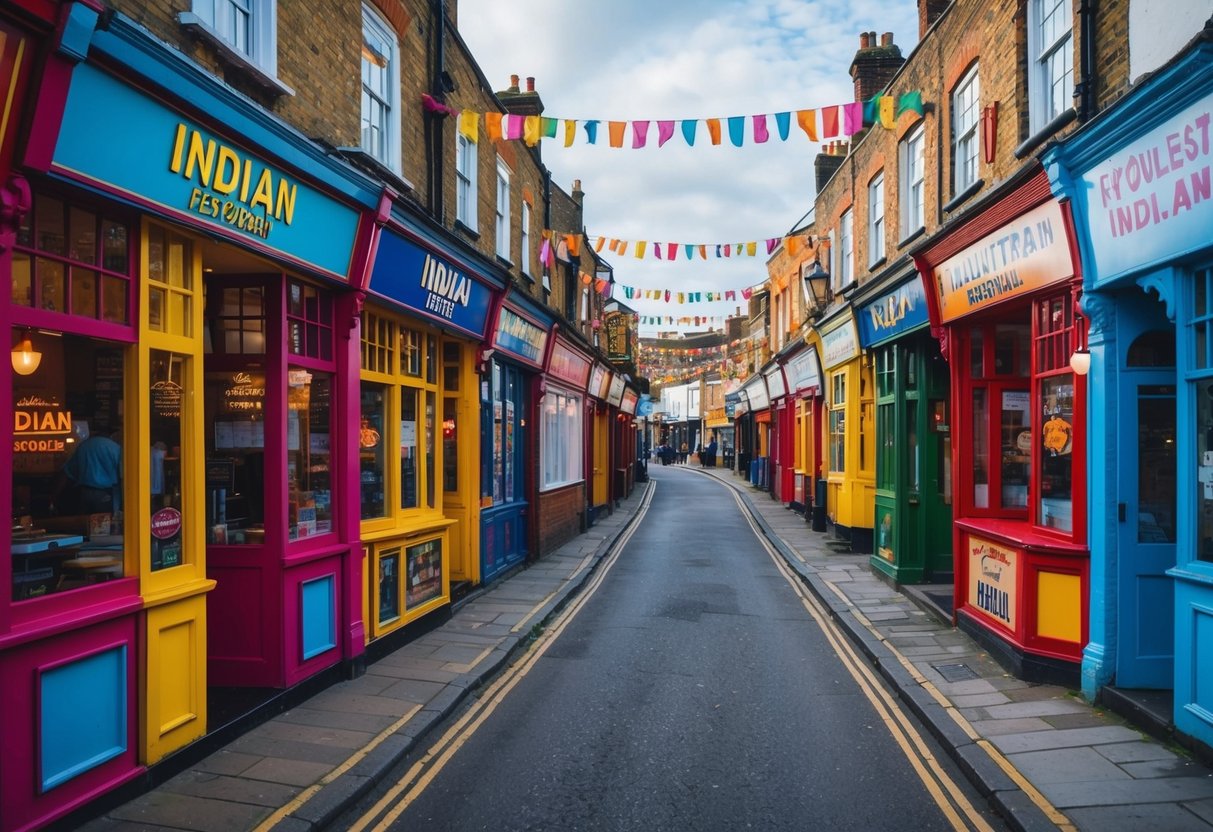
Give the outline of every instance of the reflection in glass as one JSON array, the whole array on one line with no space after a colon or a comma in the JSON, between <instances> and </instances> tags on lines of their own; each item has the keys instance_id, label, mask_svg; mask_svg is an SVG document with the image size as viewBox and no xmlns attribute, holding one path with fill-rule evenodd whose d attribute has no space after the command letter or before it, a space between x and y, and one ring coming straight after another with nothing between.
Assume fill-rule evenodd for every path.
<instances>
[{"instance_id":1,"label":"reflection in glass","mask_svg":"<svg viewBox=\"0 0 1213 832\"><path fill-rule=\"evenodd\" d=\"M443 404L442 443L443 473L443 490L447 492L454 492L458 490L458 436L457 432L458 400L453 398L445 398Z\"/></svg>"},{"instance_id":2,"label":"reflection in glass","mask_svg":"<svg viewBox=\"0 0 1213 832\"><path fill-rule=\"evenodd\" d=\"M1006 390L1002 392L1000 429L1001 445L1001 508L1026 508L1031 458L1031 423L1029 406L1029 393L1024 390Z\"/></svg>"},{"instance_id":3,"label":"reflection in glass","mask_svg":"<svg viewBox=\"0 0 1213 832\"><path fill-rule=\"evenodd\" d=\"M385 491L386 473L385 445L387 396L383 385L363 383L361 387L361 421L359 434L360 486L361 520L385 517L387 507Z\"/></svg>"},{"instance_id":4,"label":"reflection in glass","mask_svg":"<svg viewBox=\"0 0 1213 832\"><path fill-rule=\"evenodd\" d=\"M378 621L380 625L386 624L399 618L400 612L400 583L399 578L400 550L396 548L383 552L379 559L379 575L378 586L379 600Z\"/></svg>"},{"instance_id":5,"label":"reflection in glass","mask_svg":"<svg viewBox=\"0 0 1213 832\"><path fill-rule=\"evenodd\" d=\"M1143 387L1138 389L1138 540L1142 542L1156 542L1175 543L1177 539L1175 521L1177 501L1176 482L1177 465L1175 388L1171 386ZM1204 489L1203 483L1198 482L1198 488Z\"/></svg>"},{"instance_id":6,"label":"reflection in glass","mask_svg":"<svg viewBox=\"0 0 1213 832\"><path fill-rule=\"evenodd\" d=\"M183 406L187 357L153 349L150 354L150 408L149 421L151 448L149 465L151 534L150 542L151 566L152 571L180 565L183 557L184 521L182 510L184 495L188 497L189 485L182 482Z\"/></svg>"},{"instance_id":7,"label":"reflection in glass","mask_svg":"<svg viewBox=\"0 0 1213 832\"><path fill-rule=\"evenodd\" d=\"M973 477L974 489L973 494L974 508L989 508L989 473L990 467L988 435L989 416L987 400L987 389L979 388L973 391L974 400L972 414L973 458L974 473Z\"/></svg>"},{"instance_id":8,"label":"reflection in glass","mask_svg":"<svg viewBox=\"0 0 1213 832\"><path fill-rule=\"evenodd\" d=\"M1198 534L1197 556L1200 561L1213 562L1213 487L1201 480L1213 476L1204 472L1208 469L1204 464L1207 455L1213 453L1213 381L1203 380L1195 384L1196 418L1197 427L1196 446L1197 482L1198 486L1196 490Z\"/></svg>"},{"instance_id":9,"label":"reflection in glass","mask_svg":"<svg viewBox=\"0 0 1213 832\"><path fill-rule=\"evenodd\" d=\"M288 372L287 423L288 537L291 541L332 532L331 413L331 374L290 368Z\"/></svg>"},{"instance_id":10,"label":"reflection in glass","mask_svg":"<svg viewBox=\"0 0 1213 832\"><path fill-rule=\"evenodd\" d=\"M420 473L418 463L418 399L419 393L415 388L401 388L401 418L400 461L401 483L401 509L417 508L419 504L419 481Z\"/></svg>"},{"instance_id":11,"label":"reflection in glass","mask_svg":"<svg viewBox=\"0 0 1213 832\"><path fill-rule=\"evenodd\" d=\"M244 371L208 371L205 375L205 387L207 543L217 545L262 544L265 539L264 514L265 478L265 373L251 366Z\"/></svg>"}]
</instances>

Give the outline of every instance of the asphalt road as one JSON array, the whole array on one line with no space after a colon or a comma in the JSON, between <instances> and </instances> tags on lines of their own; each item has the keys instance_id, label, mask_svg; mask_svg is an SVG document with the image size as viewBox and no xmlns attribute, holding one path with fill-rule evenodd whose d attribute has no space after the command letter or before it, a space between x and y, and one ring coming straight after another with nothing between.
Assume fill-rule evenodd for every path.
<instances>
[{"instance_id":1,"label":"asphalt road","mask_svg":"<svg viewBox=\"0 0 1213 832\"><path fill-rule=\"evenodd\" d=\"M649 466L657 487L649 512L597 591L525 676L390 827L395 830L931 830L952 828L874 710L750 529L726 487L685 469ZM953 770L974 805L987 808Z\"/></svg>"}]
</instances>

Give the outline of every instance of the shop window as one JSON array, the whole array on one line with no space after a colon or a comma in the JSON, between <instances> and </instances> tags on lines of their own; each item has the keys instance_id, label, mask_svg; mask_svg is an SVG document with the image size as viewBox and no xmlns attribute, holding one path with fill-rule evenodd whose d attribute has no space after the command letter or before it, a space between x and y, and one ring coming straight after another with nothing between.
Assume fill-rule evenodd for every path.
<instances>
[{"instance_id":1,"label":"shop window","mask_svg":"<svg viewBox=\"0 0 1213 832\"><path fill-rule=\"evenodd\" d=\"M973 467L973 504L975 508L984 509L990 506L989 497L990 465L988 435L989 414L986 389L978 388L973 391L972 422L971 426Z\"/></svg>"},{"instance_id":2,"label":"shop window","mask_svg":"<svg viewBox=\"0 0 1213 832\"><path fill-rule=\"evenodd\" d=\"M406 550L406 608L411 609L442 595L442 544L440 538L409 546Z\"/></svg>"},{"instance_id":3,"label":"shop window","mask_svg":"<svg viewBox=\"0 0 1213 832\"><path fill-rule=\"evenodd\" d=\"M896 489L896 472L895 465L896 443L895 418L895 403L891 401L879 405L877 414L878 424L877 479L876 485L878 489L892 491Z\"/></svg>"},{"instance_id":4,"label":"shop window","mask_svg":"<svg viewBox=\"0 0 1213 832\"><path fill-rule=\"evenodd\" d=\"M1213 487L1209 483L1210 475L1205 472L1213 471L1213 466L1205 464L1207 460L1213 459L1213 381L1202 379L1194 384L1196 419L1196 491L1197 535L1196 556L1199 561L1213 562Z\"/></svg>"},{"instance_id":5,"label":"shop window","mask_svg":"<svg viewBox=\"0 0 1213 832\"><path fill-rule=\"evenodd\" d=\"M261 544L265 541L264 508L266 470L265 465L265 422L266 382L264 369L250 364L246 370L212 370L205 373L205 406L207 430L206 474L207 502L207 543L219 545Z\"/></svg>"},{"instance_id":6,"label":"shop window","mask_svg":"<svg viewBox=\"0 0 1213 832\"><path fill-rule=\"evenodd\" d=\"M182 447L188 447L184 441L186 373L189 357L159 350L150 350L150 404L149 427L151 445L148 475L151 496L150 517L150 567L153 572L183 563L183 527L187 521L183 514L183 505L188 502L191 484L182 480Z\"/></svg>"},{"instance_id":7,"label":"shop window","mask_svg":"<svg viewBox=\"0 0 1213 832\"><path fill-rule=\"evenodd\" d=\"M16 305L122 325L128 325L131 257L129 225L89 207L39 193L34 196L32 209L22 218L12 256L12 302Z\"/></svg>"},{"instance_id":8,"label":"shop window","mask_svg":"<svg viewBox=\"0 0 1213 832\"><path fill-rule=\"evenodd\" d=\"M265 289L260 286L217 287L217 291L208 291L207 329L204 345L206 352L221 355L263 355L266 351L266 332L267 318Z\"/></svg>"},{"instance_id":9,"label":"shop window","mask_svg":"<svg viewBox=\"0 0 1213 832\"><path fill-rule=\"evenodd\" d=\"M582 397L561 391L549 390L543 397L541 431L542 488L551 488L579 481L583 478L582 467L583 447L582 416Z\"/></svg>"},{"instance_id":10,"label":"shop window","mask_svg":"<svg viewBox=\"0 0 1213 832\"><path fill-rule=\"evenodd\" d=\"M149 329L155 332L192 338L195 296L193 243L189 240L159 225L149 224L147 231L147 317Z\"/></svg>"},{"instance_id":11,"label":"shop window","mask_svg":"<svg viewBox=\"0 0 1213 832\"><path fill-rule=\"evenodd\" d=\"M482 496L490 499L494 505L519 501L525 499L522 460L524 430L526 425L523 409L523 377L517 369L494 361L486 389L487 397L482 403L482 432L487 438L482 459Z\"/></svg>"},{"instance_id":12,"label":"shop window","mask_svg":"<svg viewBox=\"0 0 1213 832\"><path fill-rule=\"evenodd\" d=\"M332 532L332 456L331 445L332 375L293 367L288 371L287 398L287 473L288 495L288 539L293 540L326 534Z\"/></svg>"},{"instance_id":13,"label":"shop window","mask_svg":"<svg viewBox=\"0 0 1213 832\"><path fill-rule=\"evenodd\" d=\"M948 414L948 406L946 400L931 400L930 405L931 430L944 435L934 443L937 449L937 457L936 461L939 473L939 493L943 504L950 506L952 502L952 445L949 437L950 429Z\"/></svg>"},{"instance_id":14,"label":"shop window","mask_svg":"<svg viewBox=\"0 0 1213 832\"><path fill-rule=\"evenodd\" d=\"M333 355L333 300L331 295L311 285L296 281L289 281L287 289L287 343L290 354L331 362Z\"/></svg>"},{"instance_id":15,"label":"shop window","mask_svg":"<svg viewBox=\"0 0 1213 832\"><path fill-rule=\"evenodd\" d=\"M1037 411L1040 415L1040 438L1035 451L1039 464L1039 494L1037 521L1040 525L1066 532L1073 531L1073 466L1075 386L1074 376L1069 366L1069 358L1076 340L1072 298L1067 294L1040 301L1035 304L1035 372L1038 378L1038 394Z\"/></svg>"},{"instance_id":16,"label":"shop window","mask_svg":"<svg viewBox=\"0 0 1213 832\"><path fill-rule=\"evenodd\" d=\"M13 601L22 601L122 577L125 573L123 519L127 483L123 463L123 406L125 347L117 343L65 333L48 334L41 331L26 334L41 358L29 374L13 373L12 515L14 520L11 551Z\"/></svg>"},{"instance_id":17,"label":"shop window","mask_svg":"<svg viewBox=\"0 0 1213 832\"><path fill-rule=\"evenodd\" d=\"M362 520L385 517L387 513L386 484L385 430L387 422L387 398L385 385L363 382L361 386L359 443L360 477L360 516Z\"/></svg>"},{"instance_id":18,"label":"shop window","mask_svg":"<svg viewBox=\"0 0 1213 832\"><path fill-rule=\"evenodd\" d=\"M842 473L845 469L845 415L846 393L846 377L845 372L838 372L831 377L831 395L829 415L829 470L833 473Z\"/></svg>"},{"instance_id":19,"label":"shop window","mask_svg":"<svg viewBox=\"0 0 1213 832\"><path fill-rule=\"evenodd\" d=\"M876 372L877 396L881 398L894 395L895 391L896 350L891 346L879 350L876 354Z\"/></svg>"},{"instance_id":20,"label":"shop window","mask_svg":"<svg viewBox=\"0 0 1213 832\"><path fill-rule=\"evenodd\" d=\"M906 440L905 444L907 460L908 483L911 490L917 493L921 488L921 465L917 432L918 415L916 406L906 407Z\"/></svg>"},{"instance_id":21,"label":"shop window","mask_svg":"<svg viewBox=\"0 0 1213 832\"><path fill-rule=\"evenodd\" d=\"M871 444L874 436L875 424L875 414L872 393L873 383L870 376L871 372L869 364L865 361L859 369L860 405L859 434L859 462L860 472L864 474L873 474L873 466L875 461L872 457Z\"/></svg>"},{"instance_id":22,"label":"shop window","mask_svg":"<svg viewBox=\"0 0 1213 832\"><path fill-rule=\"evenodd\" d=\"M393 622L399 618L401 613L401 577L400 564L401 552L399 546L380 552L378 560L379 568L377 595L378 593L378 624L382 626Z\"/></svg>"}]
</instances>

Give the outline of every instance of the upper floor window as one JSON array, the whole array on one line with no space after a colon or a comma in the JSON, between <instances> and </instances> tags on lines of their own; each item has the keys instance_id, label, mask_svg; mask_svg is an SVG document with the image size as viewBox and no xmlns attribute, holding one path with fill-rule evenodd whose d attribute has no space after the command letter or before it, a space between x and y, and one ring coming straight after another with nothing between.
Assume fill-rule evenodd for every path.
<instances>
[{"instance_id":1,"label":"upper floor window","mask_svg":"<svg viewBox=\"0 0 1213 832\"><path fill-rule=\"evenodd\" d=\"M503 160L498 159L497 170L496 209L496 221L495 225L496 241L496 255L508 261L510 256L510 172Z\"/></svg>"},{"instance_id":2,"label":"upper floor window","mask_svg":"<svg viewBox=\"0 0 1213 832\"><path fill-rule=\"evenodd\" d=\"M273 77L276 73L276 0L192 0L192 12L210 33L233 51Z\"/></svg>"},{"instance_id":3,"label":"upper floor window","mask_svg":"<svg viewBox=\"0 0 1213 832\"><path fill-rule=\"evenodd\" d=\"M530 238L529 229L531 218L531 205L524 200L521 207L521 233L520 270L523 275L529 275L531 270L530 259Z\"/></svg>"},{"instance_id":4,"label":"upper floor window","mask_svg":"<svg viewBox=\"0 0 1213 832\"><path fill-rule=\"evenodd\" d=\"M840 218L839 234L840 242L840 267L835 274L835 288L840 289L849 285L854 279L855 274L854 265L854 250L853 211L849 209Z\"/></svg>"},{"instance_id":5,"label":"upper floor window","mask_svg":"<svg viewBox=\"0 0 1213 832\"><path fill-rule=\"evenodd\" d=\"M925 182L924 135L923 125L919 124L906 137L899 146L901 236L904 240L924 226L925 220L924 186Z\"/></svg>"},{"instance_id":6,"label":"upper floor window","mask_svg":"<svg viewBox=\"0 0 1213 832\"><path fill-rule=\"evenodd\" d=\"M361 146L364 151L393 171L399 171L401 164L399 144L398 116L394 116L399 96L399 50L396 37L388 23L368 5L363 5L363 39L361 65Z\"/></svg>"},{"instance_id":7,"label":"upper floor window","mask_svg":"<svg viewBox=\"0 0 1213 832\"><path fill-rule=\"evenodd\" d=\"M885 258L884 187L883 172L872 179L868 187L868 223L869 264L876 264Z\"/></svg>"},{"instance_id":8,"label":"upper floor window","mask_svg":"<svg viewBox=\"0 0 1213 832\"><path fill-rule=\"evenodd\" d=\"M1030 111L1030 127L1033 134L1043 129L1054 119L1071 107L1074 89L1073 74L1073 53L1071 4L1069 0L1030 0L1028 7L1029 93Z\"/></svg>"},{"instance_id":9,"label":"upper floor window","mask_svg":"<svg viewBox=\"0 0 1213 832\"><path fill-rule=\"evenodd\" d=\"M955 89L952 96L953 164L953 193L958 196L977 181L979 132L978 133L979 89L978 67L974 65L965 75Z\"/></svg>"},{"instance_id":10,"label":"upper floor window","mask_svg":"<svg viewBox=\"0 0 1213 832\"><path fill-rule=\"evenodd\" d=\"M471 230L477 231L477 143L457 130L456 164L456 219Z\"/></svg>"}]
</instances>

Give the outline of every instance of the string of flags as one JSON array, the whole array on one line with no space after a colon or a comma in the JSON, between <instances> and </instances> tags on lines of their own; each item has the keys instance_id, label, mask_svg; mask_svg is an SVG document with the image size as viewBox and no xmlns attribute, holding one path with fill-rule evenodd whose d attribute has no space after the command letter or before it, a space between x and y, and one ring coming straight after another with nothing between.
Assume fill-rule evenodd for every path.
<instances>
[{"instance_id":1,"label":"string of flags","mask_svg":"<svg viewBox=\"0 0 1213 832\"><path fill-rule=\"evenodd\" d=\"M573 146L581 126L586 144L598 144L604 123L607 142L611 148L624 148L629 131L631 149L648 146L651 124L656 124L656 146L661 148L679 132L687 146L694 146L702 123L713 146L722 144L725 134L734 146L743 147L748 122L751 142L760 145L770 140L772 127L781 141L788 141L793 120L810 141L817 142L842 136L852 136L870 126L892 128L901 114L909 110L922 116L924 109L921 91L911 91L898 96L878 95L866 100L818 108L745 116L674 120L670 119L621 121L597 119L573 119L464 110L448 105L427 94L422 94L422 105L427 111L456 117L460 133L473 141L479 141L481 121L489 141L520 140L533 147L543 139L561 139L564 147Z\"/></svg>"},{"instance_id":2,"label":"string of flags","mask_svg":"<svg viewBox=\"0 0 1213 832\"><path fill-rule=\"evenodd\" d=\"M651 316L639 315L638 319L640 324L656 326L665 325L713 325L721 323L724 319L720 316Z\"/></svg>"},{"instance_id":3,"label":"string of flags","mask_svg":"<svg viewBox=\"0 0 1213 832\"><path fill-rule=\"evenodd\" d=\"M754 292L753 286L738 290L686 292L676 291L666 289L641 289L616 283L616 288L621 290L625 299L663 300L668 303L675 300L678 304L725 301L736 301L739 295L743 300L749 300Z\"/></svg>"}]
</instances>

